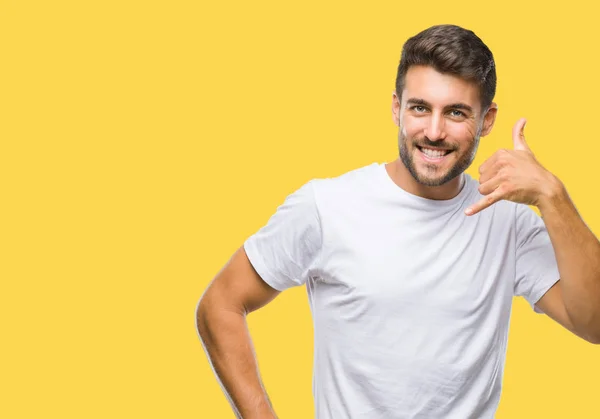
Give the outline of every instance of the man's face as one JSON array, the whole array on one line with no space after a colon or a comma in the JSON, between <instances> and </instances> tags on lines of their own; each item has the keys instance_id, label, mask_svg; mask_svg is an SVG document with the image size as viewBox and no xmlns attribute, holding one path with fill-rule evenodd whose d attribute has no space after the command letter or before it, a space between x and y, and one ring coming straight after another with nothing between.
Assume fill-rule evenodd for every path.
<instances>
[{"instance_id":1,"label":"man's face","mask_svg":"<svg viewBox=\"0 0 600 419\"><path fill-rule=\"evenodd\" d=\"M479 88L476 84L452 75L443 74L428 66L413 66L408 69L400 102L394 92L392 106L394 121L399 127L399 152L402 161L417 182L427 186L440 186L453 179L469 167L475 156L480 136L487 135L493 124L497 108L493 103L488 111L481 109L481 105Z\"/></svg>"}]
</instances>

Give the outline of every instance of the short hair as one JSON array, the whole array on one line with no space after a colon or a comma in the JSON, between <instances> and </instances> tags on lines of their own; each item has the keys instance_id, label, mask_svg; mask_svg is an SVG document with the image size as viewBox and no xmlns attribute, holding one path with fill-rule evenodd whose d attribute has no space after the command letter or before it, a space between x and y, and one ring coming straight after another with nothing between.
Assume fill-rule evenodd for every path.
<instances>
[{"instance_id":1,"label":"short hair","mask_svg":"<svg viewBox=\"0 0 600 419\"><path fill-rule=\"evenodd\" d=\"M496 92L496 75L494 59L491 51L475 33L455 25L437 25L429 28L408 39L403 47L396 79L396 93L400 99L404 85L406 73L411 66L418 65L432 66L438 72L457 76L465 80L474 82L479 86L482 109L486 110L492 102Z\"/></svg>"}]
</instances>

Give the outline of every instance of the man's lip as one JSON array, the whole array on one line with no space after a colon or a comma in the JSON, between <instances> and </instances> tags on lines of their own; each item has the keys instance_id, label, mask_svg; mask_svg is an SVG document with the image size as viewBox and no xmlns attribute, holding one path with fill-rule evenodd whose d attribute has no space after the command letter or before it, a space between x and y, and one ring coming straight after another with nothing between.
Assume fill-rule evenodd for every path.
<instances>
[{"instance_id":1,"label":"man's lip","mask_svg":"<svg viewBox=\"0 0 600 419\"><path fill-rule=\"evenodd\" d=\"M417 145L415 146L421 150L424 148L425 148L437 151L453 151L452 149L448 149L438 148L426 146Z\"/></svg>"}]
</instances>

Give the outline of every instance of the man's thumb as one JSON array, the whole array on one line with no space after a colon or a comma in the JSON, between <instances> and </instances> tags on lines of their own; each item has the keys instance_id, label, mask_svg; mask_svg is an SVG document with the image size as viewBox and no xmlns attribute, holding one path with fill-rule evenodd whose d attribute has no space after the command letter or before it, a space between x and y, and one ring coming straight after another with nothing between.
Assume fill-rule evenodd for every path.
<instances>
[{"instance_id":1,"label":"man's thumb","mask_svg":"<svg viewBox=\"0 0 600 419\"><path fill-rule=\"evenodd\" d=\"M525 118L520 118L514 126L512 134L513 138L514 150L530 150L525 140L524 133L524 129L526 122L527 122Z\"/></svg>"}]
</instances>

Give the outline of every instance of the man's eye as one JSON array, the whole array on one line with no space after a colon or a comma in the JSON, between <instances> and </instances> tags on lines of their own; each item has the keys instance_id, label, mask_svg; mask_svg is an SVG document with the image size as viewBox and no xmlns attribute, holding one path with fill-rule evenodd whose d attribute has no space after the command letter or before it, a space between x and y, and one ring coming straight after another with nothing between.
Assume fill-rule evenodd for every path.
<instances>
[{"instance_id":1,"label":"man's eye","mask_svg":"<svg viewBox=\"0 0 600 419\"><path fill-rule=\"evenodd\" d=\"M425 112L426 108L423 106L415 105L417 106L413 106L413 110L414 110L419 113Z\"/></svg>"},{"instance_id":2,"label":"man's eye","mask_svg":"<svg viewBox=\"0 0 600 419\"><path fill-rule=\"evenodd\" d=\"M458 110L452 110L451 113L452 116L457 117L465 117L466 115L462 112Z\"/></svg>"}]
</instances>

